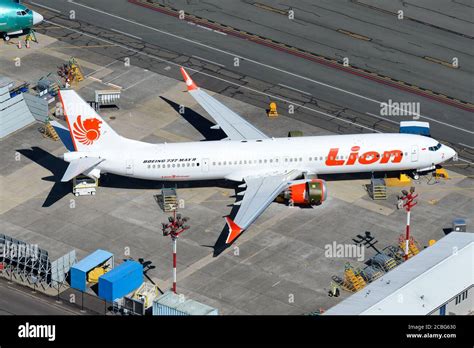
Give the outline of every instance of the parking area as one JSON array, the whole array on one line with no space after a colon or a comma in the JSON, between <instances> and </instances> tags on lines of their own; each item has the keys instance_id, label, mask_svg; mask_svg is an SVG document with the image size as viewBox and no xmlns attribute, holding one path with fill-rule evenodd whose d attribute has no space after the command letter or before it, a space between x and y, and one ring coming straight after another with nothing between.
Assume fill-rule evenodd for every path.
<instances>
[{"instance_id":1,"label":"parking area","mask_svg":"<svg viewBox=\"0 0 474 348\"><path fill-rule=\"evenodd\" d=\"M371 181L365 177L352 180L334 178L328 182L329 198L320 206L309 209L288 207L274 202L233 246L217 257L213 257L213 246L225 224L223 217L230 213L234 190L231 182L182 183L178 187L178 195L185 203L180 213L189 217L191 228L180 237L178 244L178 292L219 309L219 314L302 314L331 307L350 294L345 291L340 298L328 297L332 275L343 275L346 262L362 268L363 262L355 258L327 256L328 245L354 243L352 239L369 231L377 240L377 249L396 244L405 227L405 212L396 208L398 187L389 187L387 201L374 201L368 196L365 186ZM154 198L164 184L109 175L102 179L96 196L74 197L71 184L59 182L67 164L57 157L65 151L62 144L45 137L38 131L40 124L33 124L1 140L0 165L1 200L0 213L1 232L41 247L59 256L75 248L79 259L99 248L115 253L117 262L129 257L151 261L155 268L146 273L162 290L171 286L172 244L161 233L161 222L166 221L168 214L161 211ZM187 92L183 82L91 52L85 48L73 48L41 34L39 44L26 51L10 46L0 58L0 73L20 82L34 82L50 73L55 74L57 67L72 56L77 58L87 78L75 88L85 100L93 100L95 90L121 88L120 109L103 109L101 114L119 134L134 139L151 142L199 141L217 135L208 129L209 117ZM412 214L412 233L422 248L432 239L438 240L443 237L455 217L471 218L474 211L474 179L449 171L450 179L437 181L427 175L413 184L420 195ZM285 116L269 120L264 110L229 97L215 96L270 136L286 136L290 130L303 130L305 135L329 134L325 130ZM11 61L21 54L21 67L15 67ZM376 252L372 249L365 249L365 261ZM185 114L179 114L179 105L185 106Z\"/></svg>"}]
</instances>

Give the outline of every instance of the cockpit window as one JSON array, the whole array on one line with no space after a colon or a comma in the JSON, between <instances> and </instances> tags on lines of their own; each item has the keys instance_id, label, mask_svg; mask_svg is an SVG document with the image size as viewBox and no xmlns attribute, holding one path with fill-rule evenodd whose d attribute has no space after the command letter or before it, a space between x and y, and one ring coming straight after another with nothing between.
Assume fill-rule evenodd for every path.
<instances>
[{"instance_id":1,"label":"cockpit window","mask_svg":"<svg viewBox=\"0 0 474 348\"><path fill-rule=\"evenodd\" d=\"M27 13L30 13L30 9L25 9L26 14Z\"/></svg>"},{"instance_id":2,"label":"cockpit window","mask_svg":"<svg viewBox=\"0 0 474 348\"><path fill-rule=\"evenodd\" d=\"M429 151L436 151L440 149L442 145L443 144L439 143L435 146L429 147Z\"/></svg>"},{"instance_id":3,"label":"cockpit window","mask_svg":"<svg viewBox=\"0 0 474 348\"><path fill-rule=\"evenodd\" d=\"M20 16L25 16L27 13L28 12L22 11L17 11L17 15Z\"/></svg>"}]
</instances>

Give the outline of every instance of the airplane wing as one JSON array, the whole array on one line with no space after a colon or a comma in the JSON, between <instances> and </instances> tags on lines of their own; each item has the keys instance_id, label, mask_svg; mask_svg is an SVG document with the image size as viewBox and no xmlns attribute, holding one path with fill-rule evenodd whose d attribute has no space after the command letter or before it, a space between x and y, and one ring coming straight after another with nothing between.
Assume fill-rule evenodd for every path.
<instances>
[{"instance_id":1,"label":"airplane wing","mask_svg":"<svg viewBox=\"0 0 474 348\"><path fill-rule=\"evenodd\" d=\"M104 160L103 158L91 157L87 157L83 158L76 159L71 161L63 176L61 180L62 182L66 182L70 180L80 174L81 174L95 166Z\"/></svg>"},{"instance_id":2,"label":"airplane wing","mask_svg":"<svg viewBox=\"0 0 474 348\"><path fill-rule=\"evenodd\" d=\"M181 67L180 69L187 86L188 91L193 97L217 123L218 127L222 129L227 135L229 139L233 140L256 139L264 139L269 137L263 133L230 109L198 87L185 70Z\"/></svg>"},{"instance_id":3,"label":"airplane wing","mask_svg":"<svg viewBox=\"0 0 474 348\"><path fill-rule=\"evenodd\" d=\"M288 172L278 172L269 174L254 176L248 176L244 178L246 189L242 200L236 204L241 205L234 219L226 216L226 220L229 230L225 243L229 245L247 228L255 221L258 217L271 203L277 196L289 186L291 181L302 174L301 171L295 170Z\"/></svg>"}]
</instances>

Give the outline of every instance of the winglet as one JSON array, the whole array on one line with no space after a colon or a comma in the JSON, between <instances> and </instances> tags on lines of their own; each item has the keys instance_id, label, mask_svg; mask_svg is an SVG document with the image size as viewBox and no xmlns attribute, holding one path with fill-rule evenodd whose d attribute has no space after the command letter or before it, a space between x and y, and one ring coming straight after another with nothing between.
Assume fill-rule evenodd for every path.
<instances>
[{"instance_id":1,"label":"winglet","mask_svg":"<svg viewBox=\"0 0 474 348\"><path fill-rule=\"evenodd\" d=\"M188 91L190 91L194 90L198 88L194 81L193 81L189 75L182 66L181 68L180 66L180 70L182 74L184 80L187 86Z\"/></svg>"},{"instance_id":2,"label":"winglet","mask_svg":"<svg viewBox=\"0 0 474 348\"><path fill-rule=\"evenodd\" d=\"M226 221L229 228L229 233L226 240L226 244L229 244L233 242L243 231L231 218L227 217L226 216Z\"/></svg>"}]
</instances>

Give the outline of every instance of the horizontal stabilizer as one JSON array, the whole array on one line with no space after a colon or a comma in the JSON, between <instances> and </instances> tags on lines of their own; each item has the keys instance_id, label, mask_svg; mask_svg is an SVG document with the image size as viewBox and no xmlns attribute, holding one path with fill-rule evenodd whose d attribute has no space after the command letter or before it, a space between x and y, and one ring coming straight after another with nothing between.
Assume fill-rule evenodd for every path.
<instances>
[{"instance_id":1,"label":"horizontal stabilizer","mask_svg":"<svg viewBox=\"0 0 474 348\"><path fill-rule=\"evenodd\" d=\"M71 161L68 167L61 180L62 182L66 182L96 166L105 159L94 157L85 157Z\"/></svg>"}]
</instances>

